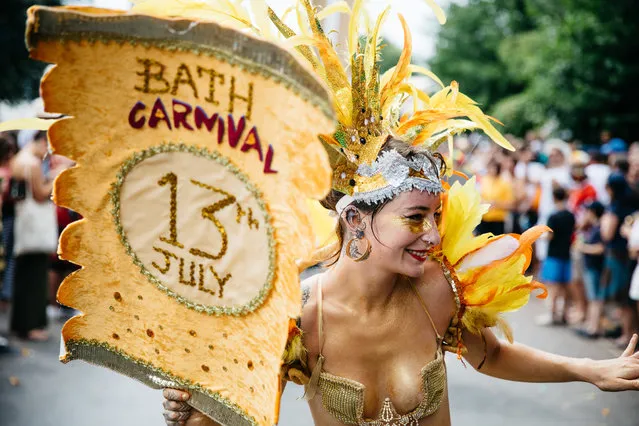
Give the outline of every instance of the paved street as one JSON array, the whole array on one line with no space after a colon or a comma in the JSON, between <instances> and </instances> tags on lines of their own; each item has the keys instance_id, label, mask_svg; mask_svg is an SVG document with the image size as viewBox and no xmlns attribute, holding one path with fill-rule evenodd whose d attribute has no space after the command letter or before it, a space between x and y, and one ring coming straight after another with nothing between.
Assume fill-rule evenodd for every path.
<instances>
[{"instance_id":1,"label":"paved street","mask_svg":"<svg viewBox=\"0 0 639 426\"><path fill-rule=\"evenodd\" d=\"M151 390L132 380L103 369L78 361L65 365L58 362L59 342L57 338L43 344L13 342L17 349L13 354L0 354L0 426L109 426L113 425L158 426L162 424L160 391ZM639 393L608 394L600 392L592 386L578 383L549 385L503 382L484 376L464 367L453 356L448 355L451 406L454 425L579 426L639 426ZM589 342L578 338L568 330L556 328L539 328L532 320L542 309L541 302L533 301L528 307L510 317L516 340L542 349L570 356L582 356L600 359L616 355L612 345L606 341ZM283 398L280 426L300 426L313 425L305 401L298 400L302 390L296 386L288 386ZM0 318L0 335L7 329L7 317L5 313ZM60 324L54 324L58 331Z\"/></svg>"}]
</instances>

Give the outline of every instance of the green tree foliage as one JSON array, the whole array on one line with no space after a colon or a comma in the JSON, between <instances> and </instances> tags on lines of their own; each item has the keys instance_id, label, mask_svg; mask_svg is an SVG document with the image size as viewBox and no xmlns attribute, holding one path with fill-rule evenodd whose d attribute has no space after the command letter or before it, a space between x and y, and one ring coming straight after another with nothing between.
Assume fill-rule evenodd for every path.
<instances>
[{"instance_id":1,"label":"green tree foliage","mask_svg":"<svg viewBox=\"0 0 639 426\"><path fill-rule=\"evenodd\" d=\"M39 93L39 82L46 64L30 59L25 45L26 11L29 7L36 4L52 6L60 5L60 0L43 0L39 1L29 0L2 0L0 19L0 46L2 46L2 57L0 69L0 100L14 102L37 98Z\"/></svg>"},{"instance_id":2,"label":"green tree foliage","mask_svg":"<svg viewBox=\"0 0 639 426\"><path fill-rule=\"evenodd\" d=\"M430 62L431 69L447 84L454 79L458 82L462 91L468 94L482 106L493 105L501 99L523 89L523 84L505 76L506 69L499 56L498 51L500 43L513 32L507 15L499 6L498 1L472 0L465 6L452 4L448 12L448 21L440 31L435 56Z\"/></svg>"},{"instance_id":3,"label":"green tree foliage","mask_svg":"<svg viewBox=\"0 0 639 426\"><path fill-rule=\"evenodd\" d=\"M634 128L639 120L639 106L636 101L639 89L635 81L639 71L639 11L634 0L620 0L610 3L599 0L470 0L467 5L450 7L448 22L441 32L436 55L430 66L444 79L457 79L462 89L507 124L506 131L521 134L528 128L541 126L549 118L557 119L562 128L572 130L576 137L586 142L597 142L599 130L607 129L624 138L636 137Z\"/></svg>"}]
</instances>

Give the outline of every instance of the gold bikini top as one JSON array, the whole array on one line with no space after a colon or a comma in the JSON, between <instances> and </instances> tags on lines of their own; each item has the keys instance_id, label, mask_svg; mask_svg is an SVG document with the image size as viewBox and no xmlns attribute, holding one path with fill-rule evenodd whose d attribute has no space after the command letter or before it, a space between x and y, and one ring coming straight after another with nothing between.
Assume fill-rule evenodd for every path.
<instances>
[{"instance_id":1,"label":"gold bikini top","mask_svg":"<svg viewBox=\"0 0 639 426\"><path fill-rule=\"evenodd\" d=\"M369 426L418 426L419 420L434 413L439 407L447 385L447 380L442 347L443 338L439 334L422 298L412 283L413 290L419 299L437 336L437 347L436 358L424 366L421 371L422 383L421 389L423 397L419 405L409 413L399 414L388 397L385 399L377 419L365 419L363 415L365 386L353 380L337 376L323 371L324 358L322 354L323 344L322 297L322 283L318 281L317 288L319 351L318 359L306 389L305 398L312 399L319 390L323 406L328 412L340 421L348 425Z\"/></svg>"}]
</instances>

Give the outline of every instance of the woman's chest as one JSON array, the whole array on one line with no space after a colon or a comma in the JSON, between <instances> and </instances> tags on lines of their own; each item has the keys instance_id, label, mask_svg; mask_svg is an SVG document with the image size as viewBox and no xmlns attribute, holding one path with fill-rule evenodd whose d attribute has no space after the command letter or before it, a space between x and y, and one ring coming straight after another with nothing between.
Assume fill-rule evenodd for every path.
<instances>
[{"instance_id":1,"label":"woman's chest","mask_svg":"<svg viewBox=\"0 0 639 426\"><path fill-rule=\"evenodd\" d=\"M420 406L436 392L441 393L445 385L445 368L435 332L427 320L415 322L409 308L396 318L390 319L385 323L371 323L364 325L355 322L341 321L341 327L329 327L330 321L326 323L322 354L325 362L322 367L321 392L331 394L322 396L326 400L336 399L336 405L355 407L360 405L365 418L377 418L384 407L384 402L388 399L397 413L408 413ZM319 353L314 351L309 354L309 366L314 370Z\"/></svg>"}]
</instances>

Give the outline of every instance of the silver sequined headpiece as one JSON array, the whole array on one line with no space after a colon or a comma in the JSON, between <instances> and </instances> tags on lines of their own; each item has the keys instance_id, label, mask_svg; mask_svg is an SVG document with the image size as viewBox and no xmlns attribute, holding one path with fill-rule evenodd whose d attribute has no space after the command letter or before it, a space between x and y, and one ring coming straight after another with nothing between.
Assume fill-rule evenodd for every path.
<instances>
[{"instance_id":1,"label":"silver sequined headpiece","mask_svg":"<svg viewBox=\"0 0 639 426\"><path fill-rule=\"evenodd\" d=\"M364 202L369 205L376 204L391 199L400 193L416 189L434 194L439 194L444 192L439 171L432 159L425 154L417 154L408 159L401 155L398 151L393 149L381 153L375 162L370 165L364 163L358 167L357 172L361 177L372 178L380 174L386 182L386 186L368 191L355 191L352 196L344 195L337 204L336 209L339 215L349 205L354 202Z\"/></svg>"}]
</instances>

